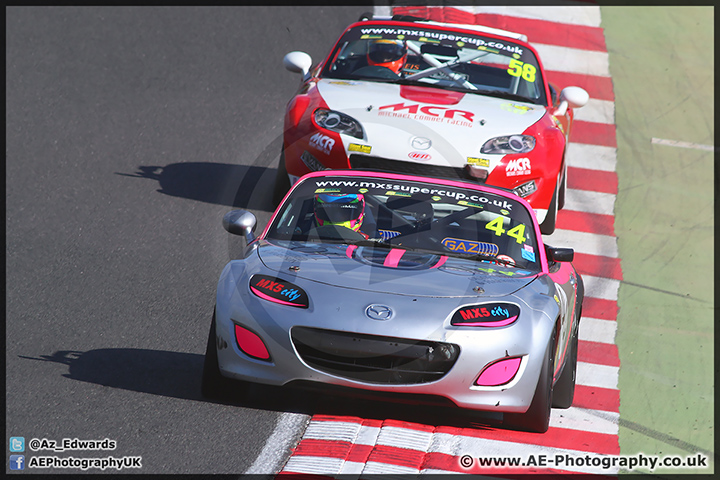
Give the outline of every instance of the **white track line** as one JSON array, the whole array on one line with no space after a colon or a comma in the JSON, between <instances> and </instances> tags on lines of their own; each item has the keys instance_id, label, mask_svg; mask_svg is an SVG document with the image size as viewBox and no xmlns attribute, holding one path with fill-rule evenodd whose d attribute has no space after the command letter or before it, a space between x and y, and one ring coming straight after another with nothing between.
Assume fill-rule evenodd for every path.
<instances>
[{"instance_id":1,"label":"white track line","mask_svg":"<svg viewBox=\"0 0 720 480\"><path fill-rule=\"evenodd\" d=\"M586 121L589 122L615 125L615 104L613 101L601 100L590 98L588 102L583 108L573 110L575 114L574 120Z\"/></svg>"},{"instance_id":2,"label":"white track line","mask_svg":"<svg viewBox=\"0 0 720 480\"><path fill-rule=\"evenodd\" d=\"M694 149L709 151L714 151L717 149L712 145L707 145L695 143L681 141L662 139L652 137L651 142L653 144L657 144L667 146L683 148Z\"/></svg>"},{"instance_id":3,"label":"white track line","mask_svg":"<svg viewBox=\"0 0 720 480\"><path fill-rule=\"evenodd\" d=\"M577 366L576 384L587 386L618 390L618 377L619 367L587 363L578 361Z\"/></svg>"},{"instance_id":4,"label":"white track line","mask_svg":"<svg viewBox=\"0 0 720 480\"><path fill-rule=\"evenodd\" d=\"M610 77L608 54L605 52L593 51L535 43L531 42L532 46L536 49L546 71L557 71L606 77Z\"/></svg>"},{"instance_id":5,"label":"white track line","mask_svg":"<svg viewBox=\"0 0 720 480\"><path fill-rule=\"evenodd\" d=\"M617 239L613 236L604 235L561 229L557 229L551 236L543 236L544 243L554 247L569 247L573 248L575 252L585 254L617 258L618 254Z\"/></svg>"},{"instance_id":6,"label":"white track line","mask_svg":"<svg viewBox=\"0 0 720 480\"><path fill-rule=\"evenodd\" d=\"M291 456L283 469L286 472L309 474L318 474L329 475L339 473L342 468L344 463L344 459L331 457L303 456ZM270 473L269 471L264 473Z\"/></svg>"},{"instance_id":7,"label":"white track line","mask_svg":"<svg viewBox=\"0 0 720 480\"><path fill-rule=\"evenodd\" d=\"M606 300L617 301L620 282L621 281L607 278L592 276L586 274L582 276L585 286L585 297L598 298Z\"/></svg>"},{"instance_id":8,"label":"white track line","mask_svg":"<svg viewBox=\"0 0 720 480\"><path fill-rule=\"evenodd\" d=\"M278 421L272 434L268 437L262 450L252 465L246 470L245 474L266 474L270 472L276 472L280 470L289 450L294 447L294 443L296 439L297 432L302 431L310 420L310 416L301 414L289 413L283 413L279 415Z\"/></svg>"},{"instance_id":9,"label":"white track line","mask_svg":"<svg viewBox=\"0 0 720 480\"><path fill-rule=\"evenodd\" d=\"M566 201L569 210L587 213L607 215L613 215L616 195L612 194L582 190L568 188L566 191L567 196Z\"/></svg>"},{"instance_id":10,"label":"white track line","mask_svg":"<svg viewBox=\"0 0 720 480\"><path fill-rule=\"evenodd\" d=\"M493 14L517 17L559 23L592 27L599 27L601 23L600 11L599 7L594 7L578 2L568 2L567 6L523 6L519 7L509 6L496 6L454 7L463 10L469 11L473 13Z\"/></svg>"},{"instance_id":11,"label":"white track line","mask_svg":"<svg viewBox=\"0 0 720 480\"><path fill-rule=\"evenodd\" d=\"M612 147L570 142L567 148L566 157L569 166L574 167L612 172L616 172L617 156L616 148Z\"/></svg>"},{"instance_id":12,"label":"white track line","mask_svg":"<svg viewBox=\"0 0 720 480\"><path fill-rule=\"evenodd\" d=\"M561 428L580 431L585 431L602 434L617 435L619 430L619 414L616 412L611 412L575 407L571 407L567 409L551 409L550 427Z\"/></svg>"},{"instance_id":13,"label":"white track line","mask_svg":"<svg viewBox=\"0 0 720 480\"><path fill-rule=\"evenodd\" d=\"M583 316L580 322L578 336L579 340L595 342L614 345L617 328L617 321L598 319Z\"/></svg>"}]
</instances>

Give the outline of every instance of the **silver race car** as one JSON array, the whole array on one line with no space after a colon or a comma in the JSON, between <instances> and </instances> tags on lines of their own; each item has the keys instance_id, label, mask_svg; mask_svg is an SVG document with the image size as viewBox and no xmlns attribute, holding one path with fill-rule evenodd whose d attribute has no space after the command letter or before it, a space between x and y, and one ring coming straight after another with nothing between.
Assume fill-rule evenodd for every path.
<instances>
[{"instance_id":1,"label":"silver race car","mask_svg":"<svg viewBox=\"0 0 720 480\"><path fill-rule=\"evenodd\" d=\"M261 235L255 237L256 218L249 212L235 209L224 216L223 225L228 232L246 237L245 258L229 261L219 279L214 317L210 328L202 384L203 395L213 398L248 381L278 386L331 384L342 390L356 389L403 394L410 403L419 400L457 406L470 411L502 412L505 424L541 433L548 429L551 406L567 409L572 402L575 382L578 331L583 295L583 281L572 265L573 249L544 246L536 218L529 203L507 190L469 182L353 170L316 172L303 176L285 197Z\"/></svg>"}]
</instances>

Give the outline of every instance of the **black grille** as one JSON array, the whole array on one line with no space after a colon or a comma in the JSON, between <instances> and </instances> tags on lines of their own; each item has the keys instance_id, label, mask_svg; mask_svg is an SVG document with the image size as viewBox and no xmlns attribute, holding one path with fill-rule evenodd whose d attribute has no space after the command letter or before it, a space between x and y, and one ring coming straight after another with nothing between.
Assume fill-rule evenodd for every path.
<instances>
[{"instance_id":1,"label":"black grille","mask_svg":"<svg viewBox=\"0 0 720 480\"><path fill-rule=\"evenodd\" d=\"M453 179L466 179L475 180L467 174L464 168L460 168L423 164L416 162L394 160L364 155L358 155L354 154L349 157L351 168L355 169L377 170L396 173L401 173Z\"/></svg>"},{"instance_id":2,"label":"black grille","mask_svg":"<svg viewBox=\"0 0 720 480\"><path fill-rule=\"evenodd\" d=\"M329 374L353 380L379 384L417 384L435 381L443 377L452 367L457 359L460 349L455 344L352 333L304 327L294 327L291 332L293 344L304 362L316 369Z\"/></svg>"}]
</instances>

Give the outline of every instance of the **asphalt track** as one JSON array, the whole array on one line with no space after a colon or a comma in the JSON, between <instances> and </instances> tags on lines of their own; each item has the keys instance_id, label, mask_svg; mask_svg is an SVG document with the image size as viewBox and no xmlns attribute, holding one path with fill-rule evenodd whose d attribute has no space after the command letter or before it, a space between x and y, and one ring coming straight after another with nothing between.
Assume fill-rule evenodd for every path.
<instances>
[{"instance_id":1,"label":"asphalt track","mask_svg":"<svg viewBox=\"0 0 720 480\"><path fill-rule=\"evenodd\" d=\"M296 77L280 67L285 52L301 48L319 59L344 27L362 13L356 8L11 8L7 9L7 178L6 437L117 439L114 456L142 455L144 473L230 473L274 471L286 459L311 415L362 419L368 425L389 419L386 435L411 421L450 427L458 420L419 409L370 405L309 396L284 397L285 392L258 388L226 405L203 401L197 390L217 274L238 246L220 227L219 218L231 207L249 208L259 216L261 226L270 213L269 190L274 175L284 106L297 85ZM712 328L712 153L652 143L653 138L712 145L712 42L711 15L686 9L625 12L601 9L616 99L618 184L614 230L622 263L615 341L619 347L620 453L688 454L713 451ZM76 456L103 457L108 452L73 452ZM267 454L275 438L283 443ZM672 39L660 48L656 38Z\"/></svg>"},{"instance_id":2,"label":"asphalt track","mask_svg":"<svg viewBox=\"0 0 720 480\"><path fill-rule=\"evenodd\" d=\"M358 8L296 8L284 6L231 8L137 7L8 7L6 11L6 436L44 439L110 439L118 442L114 451L24 452L28 459L39 454L66 457L142 456L142 473L243 473L256 461L282 410L308 412L313 403L278 406L264 396L226 405L204 401L199 394L201 370L218 276L225 263L236 253L237 241L221 228L221 216L233 207L253 209L264 223L270 211L270 188L275 175L285 106L300 80L282 67L283 54L301 47L319 59L346 26L359 16ZM41 473L80 473L79 469L37 469Z\"/></svg>"}]
</instances>

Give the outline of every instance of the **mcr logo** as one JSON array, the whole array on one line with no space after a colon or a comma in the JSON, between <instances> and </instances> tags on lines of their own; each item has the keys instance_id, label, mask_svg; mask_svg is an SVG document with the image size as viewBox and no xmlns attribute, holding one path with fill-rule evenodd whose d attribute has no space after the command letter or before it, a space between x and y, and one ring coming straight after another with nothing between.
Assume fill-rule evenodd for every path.
<instances>
[{"instance_id":1,"label":"mcr logo","mask_svg":"<svg viewBox=\"0 0 720 480\"><path fill-rule=\"evenodd\" d=\"M531 164L529 158L521 158L509 160L506 166L506 176L530 175L531 171Z\"/></svg>"},{"instance_id":2,"label":"mcr logo","mask_svg":"<svg viewBox=\"0 0 720 480\"><path fill-rule=\"evenodd\" d=\"M403 103L397 103L399 104L388 105L379 107L379 111L388 110L397 113L404 113L412 115L426 115L432 117L442 118L452 120L464 120L472 123L475 113L462 110L454 109L447 107L432 105L421 106L418 104L411 104L407 105Z\"/></svg>"}]
</instances>

